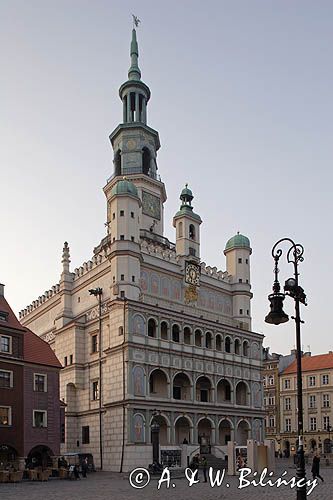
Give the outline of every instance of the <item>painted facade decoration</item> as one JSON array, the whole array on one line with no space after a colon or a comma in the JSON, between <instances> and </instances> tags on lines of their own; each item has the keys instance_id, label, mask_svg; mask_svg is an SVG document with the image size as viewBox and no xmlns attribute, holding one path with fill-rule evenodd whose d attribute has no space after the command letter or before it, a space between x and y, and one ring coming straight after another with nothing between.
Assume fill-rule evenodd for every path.
<instances>
[{"instance_id":1,"label":"painted facade decoration","mask_svg":"<svg viewBox=\"0 0 333 500\"><path fill-rule=\"evenodd\" d=\"M145 394L145 376L144 369L140 366L135 366L133 369L133 379L134 395L137 396L144 396Z\"/></svg>"}]
</instances>

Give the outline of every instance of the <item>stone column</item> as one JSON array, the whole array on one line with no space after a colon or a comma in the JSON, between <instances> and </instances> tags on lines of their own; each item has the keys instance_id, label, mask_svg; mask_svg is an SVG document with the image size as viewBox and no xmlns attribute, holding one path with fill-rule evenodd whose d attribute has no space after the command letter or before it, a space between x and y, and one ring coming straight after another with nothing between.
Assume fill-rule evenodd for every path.
<instances>
[{"instance_id":1,"label":"stone column","mask_svg":"<svg viewBox=\"0 0 333 500\"><path fill-rule=\"evenodd\" d=\"M125 124L127 120L126 117L126 105L127 99L128 98L124 97L123 102L123 121Z\"/></svg>"},{"instance_id":2,"label":"stone column","mask_svg":"<svg viewBox=\"0 0 333 500\"><path fill-rule=\"evenodd\" d=\"M131 122L132 121L131 116L131 93L128 93L127 96L127 122Z\"/></svg>"},{"instance_id":3,"label":"stone column","mask_svg":"<svg viewBox=\"0 0 333 500\"><path fill-rule=\"evenodd\" d=\"M147 119L146 110L146 100L147 99L143 98L142 103L142 122L146 124Z\"/></svg>"},{"instance_id":4,"label":"stone column","mask_svg":"<svg viewBox=\"0 0 333 500\"><path fill-rule=\"evenodd\" d=\"M139 104L139 93L136 93L135 96L135 121L138 122L140 121L140 117Z\"/></svg>"}]
</instances>

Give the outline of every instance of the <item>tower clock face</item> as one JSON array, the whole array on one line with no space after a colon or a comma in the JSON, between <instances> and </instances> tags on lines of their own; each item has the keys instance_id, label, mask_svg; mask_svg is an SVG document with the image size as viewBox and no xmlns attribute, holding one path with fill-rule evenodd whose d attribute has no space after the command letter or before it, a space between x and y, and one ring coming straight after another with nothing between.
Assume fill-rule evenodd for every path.
<instances>
[{"instance_id":1,"label":"tower clock face","mask_svg":"<svg viewBox=\"0 0 333 500\"><path fill-rule=\"evenodd\" d=\"M142 191L142 211L144 214L156 219L160 220L161 216L161 211L160 200L157 196L153 195L152 194L145 191Z\"/></svg>"},{"instance_id":2,"label":"tower clock face","mask_svg":"<svg viewBox=\"0 0 333 500\"><path fill-rule=\"evenodd\" d=\"M192 285L199 286L200 282L200 266L196 264L190 262L186 262L185 269L185 282Z\"/></svg>"}]
</instances>

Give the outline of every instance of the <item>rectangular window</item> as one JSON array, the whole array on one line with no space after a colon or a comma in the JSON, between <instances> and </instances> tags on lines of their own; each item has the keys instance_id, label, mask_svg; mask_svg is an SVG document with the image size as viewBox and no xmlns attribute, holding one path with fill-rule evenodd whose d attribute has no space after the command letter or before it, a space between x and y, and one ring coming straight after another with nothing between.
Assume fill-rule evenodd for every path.
<instances>
[{"instance_id":1,"label":"rectangular window","mask_svg":"<svg viewBox=\"0 0 333 500\"><path fill-rule=\"evenodd\" d=\"M131 236L131 241L134 242L134 236Z\"/></svg>"},{"instance_id":2,"label":"rectangular window","mask_svg":"<svg viewBox=\"0 0 333 500\"><path fill-rule=\"evenodd\" d=\"M291 386L290 379L285 379L284 382L284 388L286 389L290 389Z\"/></svg>"},{"instance_id":3,"label":"rectangular window","mask_svg":"<svg viewBox=\"0 0 333 500\"><path fill-rule=\"evenodd\" d=\"M71 354L70 357L70 365L74 364L73 363L73 354Z\"/></svg>"},{"instance_id":4,"label":"rectangular window","mask_svg":"<svg viewBox=\"0 0 333 500\"><path fill-rule=\"evenodd\" d=\"M112 214L112 218L114 221L115 217L115 213Z\"/></svg>"},{"instance_id":5,"label":"rectangular window","mask_svg":"<svg viewBox=\"0 0 333 500\"><path fill-rule=\"evenodd\" d=\"M123 291L120 292L120 297L123 298L125 298L125 292Z\"/></svg>"},{"instance_id":6,"label":"rectangular window","mask_svg":"<svg viewBox=\"0 0 333 500\"><path fill-rule=\"evenodd\" d=\"M239 278L239 283L242 283L243 280L241 279L243 278Z\"/></svg>"},{"instance_id":7,"label":"rectangular window","mask_svg":"<svg viewBox=\"0 0 333 500\"><path fill-rule=\"evenodd\" d=\"M316 396L314 395L310 395L309 398L309 408L316 408Z\"/></svg>"},{"instance_id":8,"label":"rectangular window","mask_svg":"<svg viewBox=\"0 0 333 500\"><path fill-rule=\"evenodd\" d=\"M92 399L94 400L98 400L99 398L99 385L98 381L94 381L92 384Z\"/></svg>"},{"instance_id":9,"label":"rectangular window","mask_svg":"<svg viewBox=\"0 0 333 500\"><path fill-rule=\"evenodd\" d=\"M322 377L322 384L324 385L328 385L329 383L329 376L328 374L324 374Z\"/></svg>"},{"instance_id":10,"label":"rectangular window","mask_svg":"<svg viewBox=\"0 0 333 500\"><path fill-rule=\"evenodd\" d=\"M241 264L242 262L242 258L238 258L238 263Z\"/></svg>"},{"instance_id":11,"label":"rectangular window","mask_svg":"<svg viewBox=\"0 0 333 500\"><path fill-rule=\"evenodd\" d=\"M124 216L124 210L120 210L120 216Z\"/></svg>"},{"instance_id":12,"label":"rectangular window","mask_svg":"<svg viewBox=\"0 0 333 500\"><path fill-rule=\"evenodd\" d=\"M135 276L132 276L132 282L135 282Z\"/></svg>"},{"instance_id":13,"label":"rectangular window","mask_svg":"<svg viewBox=\"0 0 333 500\"><path fill-rule=\"evenodd\" d=\"M324 416L323 419L323 425L324 431L328 431L328 430L330 427L330 417L328 416Z\"/></svg>"},{"instance_id":14,"label":"rectangular window","mask_svg":"<svg viewBox=\"0 0 333 500\"><path fill-rule=\"evenodd\" d=\"M124 274L121 274L120 280L123 281L124 281L125 277L124 279Z\"/></svg>"},{"instance_id":15,"label":"rectangular window","mask_svg":"<svg viewBox=\"0 0 333 500\"><path fill-rule=\"evenodd\" d=\"M323 394L323 407L325 408L329 408L330 406L330 395L328 394Z\"/></svg>"},{"instance_id":16,"label":"rectangular window","mask_svg":"<svg viewBox=\"0 0 333 500\"><path fill-rule=\"evenodd\" d=\"M203 402L208 402L208 390L206 389L201 389L200 392L200 401Z\"/></svg>"},{"instance_id":17,"label":"rectangular window","mask_svg":"<svg viewBox=\"0 0 333 500\"><path fill-rule=\"evenodd\" d=\"M316 417L310 417L310 431L315 431L317 430L317 426Z\"/></svg>"},{"instance_id":18,"label":"rectangular window","mask_svg":"<svg viewBox=\"0 0 333 500\"><path fill-rule=\"evenodd\" d=\"M2 335L1 337L0 335L0 348L1 352L7 353L11 353L11 337Z\"/></svg>"},{"instance_id":19,"label":"rectangular window","mask_svg":"<svg viewBox=\"0 0 333 500\"><path fill-rule=\"evenodd\" d=\"M68 360L66 355L64 358L64 366L66 367L68 364Z\"/></svg>"},{"instance_id":20,"label":"rectangular window","mask_svg":"<svg viewBox=\"0 0 333 500\"><path fill-rule=\"evenodd\" d=\"M90 431L89 426L83 426L82 429L82 444L89 444L90 442Z\"/></svg>"},{"instance_id":21,"label":"rectangular window","mask_svg":"<svg viewBox=\"0 0 333 500\"><path fill-rule=\"evenodd\" d=\"M269 427L275 427L275 416L270 416L269 419Z\"/></svg>"},{"instance_id":22,"label":"rectangular window","mask_svg":"<svg viewBox=\"0 0 333 500\"><path fill-rule=\"evenodd\" d=\"M61 423L60 428L60 441L61 443L65 443L65 424L63 423Z\"/></svg>"},{"instance_id":23,"label":"rectangular window","mask_svg":"<svg viewBox=\"0 0 333 500\"><path fill-rule=\"evenodd\" d=\"M43 410L33 410L33 425L34 427L43 428L47 427L47 412Z\"/></svg>"},{"instance_id":24,"label":"rectangular window","mask_svg":"<svg viewBox=\"0 0 333 500\"><path fill-rule=\"evenodd\" d=\"M193 247L189 247L189 255L196 256L196 251Z\"/></svg>"},{"instance_id":25,"label":"rectangular window","mask_svg":"<svg viewBox=\"0 0 333 500\"><path fill-rule=\"evenodd\" d=\"M7 406L0 406L0 425L5 426L10 426L12 422L11 421L11 407Z\"/></svg>"},{"instance_id":26,"label":"rectangular window","mask_svg":"<svg viewBox=\"0 0 333 500\"><path fill-rule=\"evenodd\" d=\"M134 212L131 212L131 218L135 219L134 218Z\"/></svg>"},{"instance_id":27,"label":"rectangular window","mask_svg":"<svg viewBox=\"0 0 333 500\"><path fill-rule=\"evenodd\" d=\"M0 311L0 321L4 322L8 320L8 313L4 312L5 311Z\"/></svg>"},{"instance_id":28,"label":"rectangular window","mask_svg":"<svg viewBox=\"0 0 333 500\"><path fill-rule=\"evenodd\" d=\"M309 376L308 379L308 383L310 387L312 387L316 385L316 377L314 376Z\"/></svg>"},{"instance_id":29,"label":"rectangular window","mask_svg":"<svg viewBox=\"0 0 333 500\"><path fill-rule=\"evenodd\" d=\"M291 410L291 399L292 398L289 397L285 398L285 410Z\"/></svg>"},{"instance_id":30,"label":"rectangular window","mask_svg":"<svg viewBox=\"0 0 333 500\"><path fill-rule=\"evenodd\" d=\"M285 421L285 432L291 432L291 420L290 418L286 418Z\"/></svg>"},{"instance_id":31,"label":"rectangular window","mask_svg":"<svg viewBox=\"0 0 333 500\"><path fill-rule=\"evenodd\" d=\"M124 235L120 235L120 240L124 240Z\"/></svg>"},{"instance_id":32,"label":"rectangular window","mask_svg":"<svg viewBox=\"0 0 333 500\"><path fill-rule=\"evenodd\" d=\"M1 370L0 373L0 388L9 388L13 387L13 372L9 371Z\"/></svg>"},{"instance_id":33,"label":"rectangular window","mask_svg":"<svg viewBox=\"0 0 333 500\"><path fill-rule=\"evenodd\" d=\"M47 379L46 375L42 374L39 374L35 373L34 376L34 391L39 392L47 392Z\"/></svg>"},{"instance_id":34,"label":"rectangular window","mask_svg":"<svg viewBox=\"0 0 333 500\"><path fill-rule=\"evenodd\" d=\"M92 344L92 353L96 353L98 350L98 337L96 333L94 336L93 334L91 338Z\"/></svg>"},{"instance_id":35,"label":"rectangular window","mask_svg":"<svg viewBox=\"0 0 333 500\"><path fill-rule=\"evenodd\" d=\"M269 396L268 399L268 404L271 405L275 405L275 396Z\"/></svg>"},{"instance_id":36,"label":"rectangular window","mask_svg":"<svg viewBox=\"0 0 333 500\"><path fill-rule=\"evenodd\" d=\"M242 315L243 313L243 309L239 309L239 314Z\"/></svg>"},{"instance_id":37,"label":"rectangular window","mask_svg":"<svg viewBox=\"0 0 333 500\"><path fill-rule=\"evenodd\" d=\"M246 264L248 264L248 259L246 259Z\"/></svg>"}]
</instances>

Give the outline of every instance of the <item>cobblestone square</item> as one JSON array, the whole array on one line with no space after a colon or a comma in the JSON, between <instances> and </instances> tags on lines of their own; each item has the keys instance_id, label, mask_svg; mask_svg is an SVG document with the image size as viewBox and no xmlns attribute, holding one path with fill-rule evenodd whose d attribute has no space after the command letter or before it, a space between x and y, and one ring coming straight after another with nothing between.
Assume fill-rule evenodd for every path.
<instances>
[{"instance_id":1,"label":"cobblestone square","mask_svg":"<svg viewBox=\"0 0 333 500\"><path fill-rule=\"evenodd\" d=\"M265 499L296 499L296 490L285 486L277 487L259 487L249 486L243 489L238 489L238 478L226 476L221 486L212 488L209 483L201 482L191 487L188 486L188 481L184 478L172 479L168 490L163 484L158 491L158 482L155 478L150 481L149 485L142 489L136 489L130 486L127 476L114 473L100 472L88 476L88 478L75 481L53 479L43 483L39 482L24 482L16 484L0 484L0 496L1 500L125 500L153 500L162 499L193 500L203 499L207 500L226 499L244 500ZM333 468L322 467L321 473L326 482L320 483L308 497L312 500L332 500L333 482ZM284 460L278 460L277 469L274 479L281 475L284 470L288 471L287 478L291 478L295 473L292 462ZM307 466L307 478L311 477L310 466ZM199 477L202 481L202 473Z\"/></svg>"}]
</instances>

